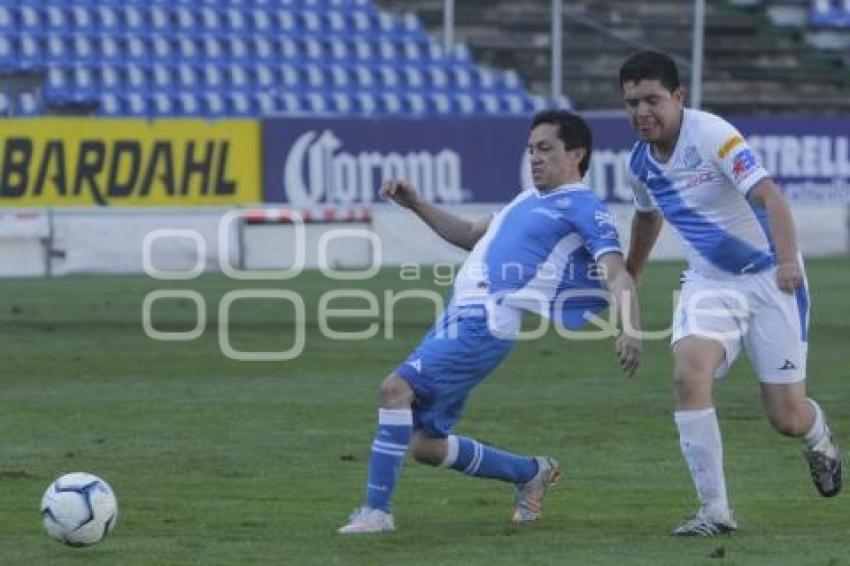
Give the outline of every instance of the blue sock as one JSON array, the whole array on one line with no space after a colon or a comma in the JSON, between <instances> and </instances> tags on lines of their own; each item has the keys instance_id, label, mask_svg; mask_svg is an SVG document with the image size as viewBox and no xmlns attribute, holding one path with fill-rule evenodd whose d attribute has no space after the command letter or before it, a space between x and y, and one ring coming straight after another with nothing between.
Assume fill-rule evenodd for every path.
<instances>
[{"instance_id":1,"label":"blue sock","mask_svg":"<svg viewBox=\"0 0 850 566\"><path fill-rule=\"evenodd\" d=\"M442 465L475 477L491 478L513 483L525 483L537 473L538 467L536 460L532 457L522 456L503 451L469 438L463 437L449 436L447 456Z\"/></svg>"},{"instance_id":2,"label":"blue sock","mask_svg":"<svg viewBox=\"0 0 850 566\"><path fill-rule=\"evenodd\" d=\"M369 459L368 478L366 497L366 506L390 512L391 499L404 457L409 447L412 434L412 411L408 409L379 409L378 427L373 442Z\"/></svg>"}]
</instances>

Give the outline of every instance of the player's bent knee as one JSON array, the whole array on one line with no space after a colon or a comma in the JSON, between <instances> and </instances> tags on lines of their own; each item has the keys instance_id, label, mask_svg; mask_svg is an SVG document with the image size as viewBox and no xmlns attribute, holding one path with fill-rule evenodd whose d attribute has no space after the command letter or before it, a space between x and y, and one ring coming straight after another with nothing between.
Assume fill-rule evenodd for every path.
<instances>
[{"instance_id":1,"label":"player's bent knee","mask_svg":"<svg viewBox=\"0 0 850 566\"><path fill-rule=\"evenodd\" d=\"M445 441L440 439L431 439L416 435L413 439L411 445L411 453L415 460L420 463L432 466L439 466L445 458Z\"/></svg>"},{"instance_id":2,"label":"player's bent knee","mask_svg":"<svg viewBox=\"0 0 850 566\"><path fill-rule=\"evenodd\" d=\"M409 384L395 373L392 373L385 378L380 387L379 392L379 403L382 408L389 409L400 409L409 408L413 402L414 394L412 389Z\"/></svg>"}]
</instances>

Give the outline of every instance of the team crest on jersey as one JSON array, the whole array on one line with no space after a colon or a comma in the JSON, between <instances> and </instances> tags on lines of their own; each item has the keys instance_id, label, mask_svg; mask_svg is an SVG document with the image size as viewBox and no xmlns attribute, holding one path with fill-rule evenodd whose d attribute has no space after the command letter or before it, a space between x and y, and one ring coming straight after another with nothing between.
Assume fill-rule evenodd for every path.
<instances>
[{"instance_id":1,"label":"team crest on jersey","mask_svg":"<svg viewBox=\"0 0 850 566\"><path fill-rule=\"evenodd\" d=\"M738 152L734 157L732 166L734 176L736 182L740 182L747 177L754 171L759 168L759 163L752 151L748 147Z\"/></svg>"},{"instance_id":2,"label":"team crest on jersey","mask_svg":"<svg viewBox=\"0 0 850 566\"><path fill-rule=\"evenodd\" d=\"M703 162L696 147L692 145L686 147L681 162L682 169L693 169L700 165Z\"/></svg>"}]
</instances>

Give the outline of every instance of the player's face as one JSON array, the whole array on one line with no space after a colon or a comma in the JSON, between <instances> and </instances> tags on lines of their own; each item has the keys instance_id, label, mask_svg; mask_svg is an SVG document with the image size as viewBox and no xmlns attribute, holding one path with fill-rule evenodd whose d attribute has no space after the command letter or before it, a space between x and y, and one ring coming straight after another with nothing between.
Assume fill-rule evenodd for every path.
<instances>
[{"instance_id":1,"label":"player's face","mask_svg":"<svg viewBox=\"0 0 850 566\"><path fill-rule=\"evenodd\" d=\"M659 80L653 79L645 79L637 82L629 81L623 83L623 95L627 112L632 126L642 140L651 143L662 143L674 140L678 137L681 120L682 109L684 105L683 94L680 88L675 89L672 93L663 86Z\"/></svg>"},{"instance_id":2,"label":"player's face","mask_svg":"<svg viewBox=\"0 0 850 566\"><path fill-rule=\"evenodd\" d=\"M584 149L566 151L564 143L557 135L557 125L545 123L536 126L531 132L528 143L528 150L533 182L536 188L540 190L552 189L565 184L580 181L581 177L578 173L578 163L583 155Z\"/></svg>"}]
</instances>

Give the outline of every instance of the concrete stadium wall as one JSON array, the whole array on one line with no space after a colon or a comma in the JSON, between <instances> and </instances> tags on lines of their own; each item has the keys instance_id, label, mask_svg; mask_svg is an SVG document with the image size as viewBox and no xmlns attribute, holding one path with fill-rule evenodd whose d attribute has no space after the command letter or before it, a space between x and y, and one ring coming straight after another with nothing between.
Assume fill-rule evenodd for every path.
<instances>
[{"instance_id":1,"label":"concrete stadium wall","mask_svg":"<svg viewBox=\"0 0 850 566\"><path fill-rule=\"evenodd\" d=\"M270 225L248 226L240 233L237 222L222 230L221 221L228 209L58 209L51 211L49 231L42 225L6 226L0 221L0 276L33 276L84 273L145 273L145 242L148 237L149 265L160 271L220 271L220 256L223 251L234 269L287 269L296 262L294 227L290 225ZM318 268L320 243L324 242L326 265L333 269L362 269L374 261L390 266L406 263L433 264L462 262L467 254L441 240L410 212L395 206L381 204L373 207L371 225L363 223L307 224L302 242L304 268ZM850 254L848 206L795 206L793 211L803 253L809 257ZM681 247L669 227L665 227L652 255L652 259L678 259L682 257ZM611 209L619 229L624 246L628 246L632 206L612 204ZM450 211L471 219L495 212L500 206L479 204L450 206ZM336 238L330 238L330 230L354 231ZM370 231L377 237L379 250L367 237ZM160 232L151 240L156 230L170 230L171 234ZM222 238L226 238L226 246L220 246Z\"/></svg>"}]
</instances>

